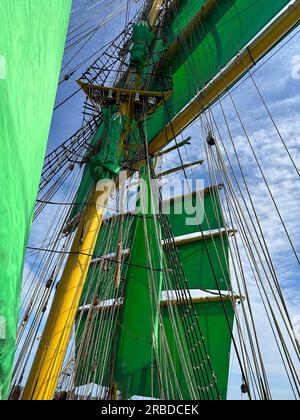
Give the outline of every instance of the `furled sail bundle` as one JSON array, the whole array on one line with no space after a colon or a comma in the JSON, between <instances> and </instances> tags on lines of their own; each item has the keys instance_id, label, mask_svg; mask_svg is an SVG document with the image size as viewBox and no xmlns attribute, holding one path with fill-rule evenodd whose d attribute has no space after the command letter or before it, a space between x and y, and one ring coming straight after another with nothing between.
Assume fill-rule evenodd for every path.
<instances>
[{"instance_id":1,"label":"furled sail bundle","mask_svg":"<svg viewBox=\"0 0 300 420\"><path fill-rule=\"evenodd\" d=\"M56 239L49 249L34 249L51 255L45 262L44 278L46 290L36 285L34 298L26 300L25 315L19 329L20 353L16 361L11 390L11 397L22 387L22 399L45 400L55 398L112 400L138 398L197 400L221 400L227 397L231 352L236 355L242 378L242 392L252 399L271 399L272 395L253 315L253 309L242 260L247 258L267 314L293 394L299 398L299 377L293 360L299 360L299 346L272 261L259 230L245 219L241 203L228 171L211 116L202 125L210 177L206 188L200 189L188 183L189 191L180 191L178 196L164 196L164 179L180 171L180 180L188 181L186 169L205 164L204 159L184 165L180 149L189 145L189 139L179 142L177 136L229 89L260 59L299 23L300 1L279 0L272 2L261 0L157 0L147 2L123 31L90 66L78 82L86 97L82 128L45 161L35 217L39 217L43 207L71 177L79 176L79 183L74 182L57 228ZM159 158L174 151L179 155L181 166L164 172L158 172ZM25 347L33 347L44 320L42 335L28 378L22 377L30 361L23 356ZM267 284L279 310L283 323L278 323L269 298ZM289 342L287 347L281 328L285 329ZM238 250L241 243L245 249L243 258ZM32 323L30 333L26 338L29 319ZM170 149L164 149L171 141L176 142ZM265 277L265 284L260 278L261 271Z\"/></svg>"}]
</instances>

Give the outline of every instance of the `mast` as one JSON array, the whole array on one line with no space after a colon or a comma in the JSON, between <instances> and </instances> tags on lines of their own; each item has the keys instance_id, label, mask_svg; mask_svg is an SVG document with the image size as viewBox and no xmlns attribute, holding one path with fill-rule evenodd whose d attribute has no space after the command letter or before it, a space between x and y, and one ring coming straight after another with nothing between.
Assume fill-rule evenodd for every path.
<instances>
[{"instance_id":1,"label":"mast","mask_svg":"<svg viewBox=\"0 0 300 420\"><path fill-rule=\"evenodd\" d=\"M72 332L72 329L82 293L86 280L93 253L102 224L106 206L110 195L110 186L108 185L106 191L99 191L95 184L91 197L90 203L86 208L82 216L65 269L58 287L44 331L22 398L24 400L49 400L53 399L55 391ZM125 100L120 106L122 116L126 117L129 125L133 115L132 95L137 93L129 90ZM149 15L149 24L153 29L157 20L163 0L154 0ZM121 136L119 142L119 153L126 138L126 131Z\"/></svg>"}]
</instances>

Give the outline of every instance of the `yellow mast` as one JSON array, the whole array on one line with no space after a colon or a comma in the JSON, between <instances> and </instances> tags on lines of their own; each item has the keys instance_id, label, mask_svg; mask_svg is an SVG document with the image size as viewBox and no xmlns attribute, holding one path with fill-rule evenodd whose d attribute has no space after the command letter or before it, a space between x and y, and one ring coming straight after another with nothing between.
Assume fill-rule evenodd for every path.
<instances>
[{"instance_id":1,"label":"yellow mast","mask_svg":"<svg viewBox=\"0 0 300 420\"><path fill-rule=\"evenodd\" d=\"M109 198L111 185L107 185L106 191L99 191L96 185L91 195L90 203L86 208L82 216L59 286L56 292L47 322L22 397L23 400L53 400L55 391L72 332L72 328L74 323L80 300L86 280L92 257L101 228L106 206ZM163 0L154 0L149 16L149 24L153 27L157 20ZM130 119L132 106L130 100L121 104L121 113ZM126 137L126 133L120 137L120 151Z\"/></svg>"},{"instance_id":2,"label":"yellow mast","mask_svg":"<svg viewBox=\"0 0 300 420\"><path fill-rule=\"evenodd\" d=\"M90 201L81 218L66 265L53 302L41 340L22 398L24 400L49 400L53 398L71 335L74 322L97 240L102 224L103 218L111 191L113 183L108 181L100 182L94 187ZM130 103L124 103L121 107L122 115L129 115ZM127 133L121 135L120 146L122 146Z\"/></svg>"}]
</instances>

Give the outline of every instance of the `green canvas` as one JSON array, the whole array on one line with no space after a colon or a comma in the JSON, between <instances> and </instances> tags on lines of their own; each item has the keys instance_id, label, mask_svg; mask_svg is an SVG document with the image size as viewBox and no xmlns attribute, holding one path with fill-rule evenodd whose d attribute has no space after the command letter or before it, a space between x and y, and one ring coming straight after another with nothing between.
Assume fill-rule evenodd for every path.
<instances>
[{"instance_id":1,"label":"green canvas","mask_svg":"<svg viewBox=\"0 0 300 420\"><path fill-rule=\"evenodd\" d=\"M220 0L203 22L195 28L191 35L172 58L165 65L165 74L172 68L174 94L167 102L168 113L165 107L161 107L151 118L147 125L147 134L149 139L153 139L170 121L179 112L194 98L196 94L218 74L290 1L288 0L277 0L272 2L264 0ZM179 12L175 20L169 27L167 32L170 44L180 32L182 24L176 24L177 20L187 24L195 11L200 9L203 4L203 0L191 0L180 3ZM182 21L178 16L184 17Z\"/></svg>"},{"instance_id":2,"label":"green canvas","mask_svg":"<svg viewBox=\"0 0 300 420\"><path fill-rule=\"evenodd\" d=\"M205 192L200 194L194 193L189 198L185 197L184 201L178 199L165 202L164 206L171 228L174 237L191 234L198 232L201 230L204 231L219 229L224 227L224 222L221 209L219 194L213 189L209 190L205 190ZM195 217L195 209L197 209L198 216ZM192 220L193 224L189 224L188 220Z\"/></svg>"},{"instance_id":3,"label":"green canvas","mask_svg":"<svg viewBox=\"0 0 300 420\"><path fill-rule=\"evenodd\" d=\"M218 387L221 398L225 400L227 395L231 345L231 329L233 328L234 314L232 302L224 302L229 321L229 325L224 313L224 309L222 303L203 303L195 305L196 310L203 335L208 354L209 354L212 366L217 379ZM163 316L165 329L172 357L176 368L177 376L180 386L181 391L185 400L190 400L190 395L186 381L183 375L179 356L168 309L164 307Z\"/></svg>"},{"instance_id":4,"label":"green canvas","mask_svg":"<svg viewBox=\"0 0 300 420\"><path fill-rule=\"evenodd\" d=\"M22 272L25 251L46 148L68 25L71 4L71 0L0 0L0 53L1 57L0 98L0 171L1 175L0 198L0 264L1 268L0 307L1 332L0 343L0 397L5 398L8 392L14 354Z\"/></svg>"},{"instance_id":5,"label":"green canvas","mask_svg":"<svg viewBox=\"0 0 300 420\"><path fill-rule=\"evenodd\" d=\"M189 23L199 11L201 7L205 4L207 0L180 0L178 3L178 7L174 8L169 17L167 17L167 24L166 35L168 43L170 44L174 41L176 37L180 35L181 33Z\"/></svg>"},{"instance_id":6,"label":"green canvas","mask_svg":"<svg viewBox=\"0 0 300 420\"><path fill-rule=\"evenodd\" d=\"M230 279L228 263L228 240L226 236L220 236L213 239L209 238L204 241L200 241L196 243L179 246L179 254L190 289L214 290L218 290L218 289L227 291L230 286Z\"/></svg>"},{"instance_id":7,"label":"green canvas","mask_svg":"<svg viewBox=\"0 0 300 420\"><path fill-rule=\"evenodd\" d=\"M113 376L118 385L118 389L122 392L124 398L135 396L152 397L159 398L159 394L157 373L147 358L147 353L151 351L151 341L144 343L144 352L140 353L133 349L132 356L132 370L125 375L123 371L115 371L115 375L113 375L114 370L111 361L115 360L117 352L117 336L122 333L121 322L124 315L122 308L117 311L114 321L110 321L109 312L99 315L90 328L90 334L91 340L88 348L83 346L81 355L78 359L78 366L76 380L76 386L87 384L92 380L99 385L109 387ZM230 331L233 327L234 313L232 303L228 301L224 303L230 325L225 317L223 305L219 302L195 304L195 307L209 356L217 379L218 387L221 397L224 401L227 395L231 345L231 335ZM164 307L162 311L163 321L169 348L174 365L183 400L191 400L191 395L182 368L168 308ZM78 336L86 327L87 319L85 314L78 326ZM106 358L106 368L102 371L93 369L97 364L102 366L104 354ZM77 339L77 352L79 352L80 343ZM174 397L180 398L179 394ZM151 384L151 376L153 381Z\"/></svg>"}]
</instances>

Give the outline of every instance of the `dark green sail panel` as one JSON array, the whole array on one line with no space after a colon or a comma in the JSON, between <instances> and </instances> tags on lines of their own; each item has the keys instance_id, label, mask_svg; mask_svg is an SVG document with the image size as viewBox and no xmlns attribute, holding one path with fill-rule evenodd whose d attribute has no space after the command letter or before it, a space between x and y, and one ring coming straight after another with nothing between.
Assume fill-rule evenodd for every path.
<instances>
[{"instance_id":1,"label":"dark green sail panel","mask_svg":"<svg viewBox=\"0 0 300 420\"><path fill-rule=\"evenodd\" d=\"M219 287L221 291L226 291L230 289L230 281L228 253L228 238L225 236L218 236L218 237L206 239L195 243L179 246L179 254L190 289L214 290L218 291Z\"/></svg>"},{"instance_id":2,"label":"dark green sail panel","mask_svg":"<svg viewBox=\"0 0 300 420\"><path fill-rule=\"evenodd\" d=\"M217 5L199 27L194 30L187 42L183 44L175 55L165 66L165 73L172 67L173 75L173 87L174 93L167 103L168 113L164 106L155 113L147 124L148 137L152 139L168 124L170 120L188 104L203 87L207 84L261 31L290 1L286 0L267 1L263 0L228 0L226 1L218 1ZM192 0L193 10L200 9L203 4L203 0ZM189 10L191 1L185 1L179 13L185 16L185 8ZM169 36L171 41L178 34L171 24Z\"/></svg>"},{"instance_id":3,"label":"dark green sail panel","mask_svg":"<svg viewBox=\"0 0 300 420\"><path fill-rule=\"evenodd\" d=\"M195 304L195 307L207 349L218 383L218 388L222 399L225 400L227 396L229 370L230 362L231 340L231 331L233 327L234 317L234 309L231 300L223 303L229 320L227 321L223 305L221 302ZM181 391L185 400L189 400L190 398L187 384L182 372L182 369L178 352L178 347L175 340L169 312L167 306L163 311L163 316L167 339L179 382Z\"/></svg>"},{"instance_id":4,"label":"dark green sail panel","mask_svg":"<svg viewBox=\"0 0 300 420\"><path fill-rule=\"evenodd\" d=\"M91 177L88 165L85 165L83 171L80 185L77 192L74 202L74 206L70 216L70 220L76 217L78 213L79 213L83 210L88 199L90 195L92 186L94 185L94 181ZM90 145L92 148L98 142L101 137L103 133L105 128L104 123L100 123L99 127L96 133L92 139Z\"/></svg>"},{"instance_id":5,"label":"dark green sail panel","mask_svg":"<svg viewBox=\"0 0 300 420\"><path fill-rule=\"evenodd\" d=\"M76 370L75 385L79 387L91 383L95 383L105 387L109 387L112 381L113 371L113 362L116 355L116 348L118 339L120 332L120 319L122 312L122 308L118 308L114 310L114 315L112 318L112 308L99 312L92 320L88 319L87 312L79 315L76 324L76 346L75 350L76 358ZM99 368L104 366L103 371Z\"/></svg>"},{"instance_id":6,"label":"dark green sail panel","mask_svg":"<svg viewBox=\"0 0 300 420\"><path fill-rule=\"evenodd\" d=\"M206 0L180 0L176 9L171 11L169 16L167 16L166 21L167 28L166 31L166 36L169 46L175 39L186 27L199 11L202 6L208 1Z\"/></svg>"},{"instance_id":7,"label":"dark green sail panel","mask_svg":"<svg viewBox=\"0 0 300 420\"><path fill-rule=\"evenodd\" d=\"M68 25L71 4L71 0L0 0L0 7L0 156L0 172L1 176L0 197L0 264L1 268L0 305L0 399L7 396L15 348L15 339L18 317L22 271L25 251L46 148Z\"/></svg>"},{"instance_id":8,"label":"dark green sail panel","mask_svg":"<svg viewBox=\"0 0 300 420\"><path fill-rule=\"evenodd\" d=\"M153 341L158 345L159 335L159 312L156 307L160 305L163 283L163 253L161 228L160 224L151 213L151 198L147 204L145 198L150 196L150 181L146 168L141 172L141 178L146 182L140 186L140 204L146 214L138 213L130 257L130 262L124 292L124 304L121 321L122 329L119 339L116 361L115 381L123 388L123 395L125 399L133 395L131 390L126 394L126 383L131 377L131 389L140 389L142 395L146 395L151 386L151 374L153 362L156 358L153 349Z\"/></svg>"},{"instance_id":9,"label":"dark green sail panel","mask_svg":"<svg viewBox=\"0 0 300 420\"><path fill-rule=\"evenodd\" d=\"M228 256L229 243L226 235L218 235L213 238L208 236L204 241L201 235L201 231L206 237L209 231L213 231L216 233L222 228L224 233L225 222L223 218L218 186L206 189L201 195L194 193L189 196L184 196L184 199L176 199L166 203L166 208L171 229L174 237L180 237L191 234L199 234L199 240L190 244L180 245L178 248L179 254L190 289L224 290L228 290L230 283ZM195 219L195 224L191 225L187 225L186 221L192 216L186 214L186 209L196 208L200 217ZM180 212L181 207L183 211Z\"/></svg>"},{"instance_id":10,"label":"dark green sail panel","mask_svg":"<svg viewBox=\"0 0 300 420\"><path fill-rule=\"evenodd\" d=\"M189 196L179 197L170 201L166 201L164 205L172 231L174 237L191 234L201 231L205 231L219 229L224 227L224 222L221 207L218 189L216 186L210 189L207 189L199 194L195 193ZM196 212L192 213L197 209L198 216L195 217Z\"/></svg>"},{"instance_id":11,"label":"dark green sail panel","mask_svg":"<svg viewBox=\"0 0 300 420\"><path fill-rule=\"evenodd\" d=\"M135 396L160 398L160 394L158 385L159 379L155 368L150 363L146 362L141 370L140 365L144 358L144 354L135 354L133 347L132 362L138 368L134 369L126 376L115 371L111 362L115 359L117 352L116 338L122 331L120 324L123 317L123 308L118 308L113 323L110 319L110 309L103 314L99 314L96 320L89 324L86 315L82 317L81 322L78 327L77 344L78 365L76 379L76 386L81 386L93 382L105 387L109 387L113 376L124 398ZM227 394L231 344L231 329L233 328L234 312L231 301L223 302L229 320L226 319L223 305L219 302L195 304L196 311L213 368L218 381L218 388L221 396L225 401ZM182 368L168 307L162 307L162 313L164 326L171 355L183 399L191 400L190 392ZM80 332L89 327L91 339L87 348L84 344L80 347ZM145 351L151 351L151 341L145 344ZM103 371L101 368L104 355L106 359L106 367ZM179 399L179 394L174 396Z\"/></svg>"}]
</instances>

